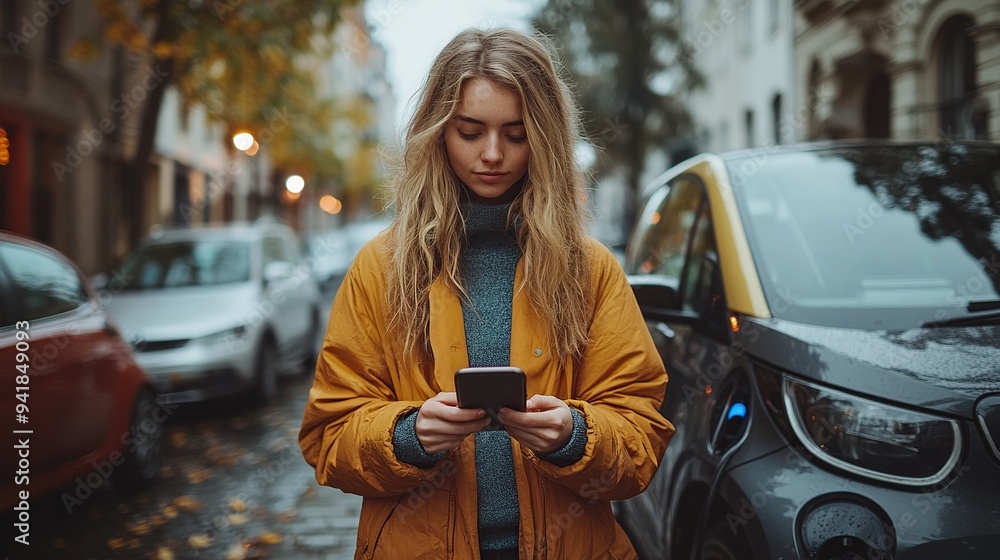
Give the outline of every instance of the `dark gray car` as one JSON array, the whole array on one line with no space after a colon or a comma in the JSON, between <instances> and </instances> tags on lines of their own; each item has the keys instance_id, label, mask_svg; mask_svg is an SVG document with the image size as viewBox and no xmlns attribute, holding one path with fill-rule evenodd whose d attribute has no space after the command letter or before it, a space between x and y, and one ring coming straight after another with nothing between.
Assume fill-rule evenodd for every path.
<instances>
[{"instance_id":1,"label":"dark gray car","mask_svg":"<svg viewBox=\"0 0 1000 560\"><path fill-rule=\"evenodd\" d=\"M662 411L678 428L654 480L644 494L616 505L627 530L645 558L703 559L995 559L1000 552L1000 152L996 144L942 143L932 144L823 144L700 156L674 167L657 180L629 243L626 270L671 380Z\"/></svg>"}]
</instances>

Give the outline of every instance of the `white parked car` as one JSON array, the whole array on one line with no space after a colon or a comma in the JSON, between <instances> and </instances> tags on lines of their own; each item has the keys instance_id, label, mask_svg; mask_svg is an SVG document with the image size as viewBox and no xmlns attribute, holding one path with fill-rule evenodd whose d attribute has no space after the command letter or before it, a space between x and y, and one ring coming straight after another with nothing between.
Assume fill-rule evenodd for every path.
<instances>
[{"instance_id":1,"label":"white parked car","mask_svg":"<svg viewBox=\"0 0 1000 560\"><path fill-rule=\"evenodd\" d=\"M312 274L303 263L295 233L287 226L271 221L161 230L152 234L122 260L120 267L95 279L107 308L121 326L140 364L145 368L166 402L198 401L229 394L247 392L261 402L269 401L276 393L278 375L294 371L312 371L322 326L319 305L319 292Z\"/></svg>"},{"instance_id":2,"label":"white parked car","mask_svg":"<svg viewBox=\"0 0 1000 560\"><path fill-rule=\"evenodd\" d=\"M340 228L320 231L313 234L306 241L306 251L312 261L314 274L322 289L331 295L335 293L351 264L363 245L390 226L392 221L387 218L381 217L350 223Z\"/></svg>"}]
</instances>

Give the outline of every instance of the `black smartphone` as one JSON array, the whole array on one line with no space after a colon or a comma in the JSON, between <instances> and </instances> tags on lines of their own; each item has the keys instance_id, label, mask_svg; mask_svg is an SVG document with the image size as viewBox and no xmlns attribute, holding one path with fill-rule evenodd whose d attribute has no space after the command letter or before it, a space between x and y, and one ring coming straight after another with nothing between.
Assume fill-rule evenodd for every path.
<instances>
[{"instance_id":1,"label":"black smartphone","mask_svg":"<svg viewBox=\"0 0 1000 560\"><path fill-rule=\"evenodd\" d=\"M526 404L526 375L520 368L511 366L501 367L471 367L458 370L454 376L459 408L483 408L493 420L489 429L502 429L496 414L504 407L523 412Z\"/></svg>"}]
</instances>

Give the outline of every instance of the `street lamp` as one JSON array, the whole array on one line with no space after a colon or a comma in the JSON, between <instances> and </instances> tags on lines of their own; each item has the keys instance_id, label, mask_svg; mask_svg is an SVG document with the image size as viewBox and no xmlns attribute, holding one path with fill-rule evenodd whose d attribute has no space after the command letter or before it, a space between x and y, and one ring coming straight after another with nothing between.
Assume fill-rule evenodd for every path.
<instances>
[{"instance_id":1,"label":"street lamp","mask_svg":"<svg viewBox=\"0 0 1000 560\"><path fill-rule=\"evenodd\" d=\"M329 214L334 215L340 212L342 208L342 204L340 200L331 195L325 195L320 199L319 204L320 208L325 212Z\"/></svg>"},{"instance_id":2,"label":"street lamp","mask_svg":"<svg viewBox=\"0 0 1000 560\"><path fill-rule=\"evenodd\" d=\"M242 131L233 135L232 142L236 148L241 151L245 151L251 148L255 142L253 135L250 132Z\"/></svg>"},{"instance_id":3,"label":"street lamp","mask_svg":"<svg viewBox=\"0 0 1000 560\"><path fill-rule=\"evenodd\" d=\"M303 190L304 186L304 180L301 176L297 175L292 175L287 178L285 184L287 190L291 193L299 193Z\"/></svg>"}]
</instances>

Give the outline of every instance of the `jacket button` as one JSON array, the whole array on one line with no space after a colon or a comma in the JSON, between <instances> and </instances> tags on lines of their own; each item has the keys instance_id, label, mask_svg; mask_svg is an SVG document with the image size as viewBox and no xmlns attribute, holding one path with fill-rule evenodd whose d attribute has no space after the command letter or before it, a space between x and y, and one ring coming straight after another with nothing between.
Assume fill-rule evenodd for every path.
<instances>
[{"instance_id":1,"label":"jacket button","mask_svg":"<svg viewBox=\"0 0 1000 560\"><path fill-rule=\"evenodd\" d=\"M542 355L542 350L538 348L537 347L534 351L534 355L537 357Z\"/></svg>"}]
</instances>

